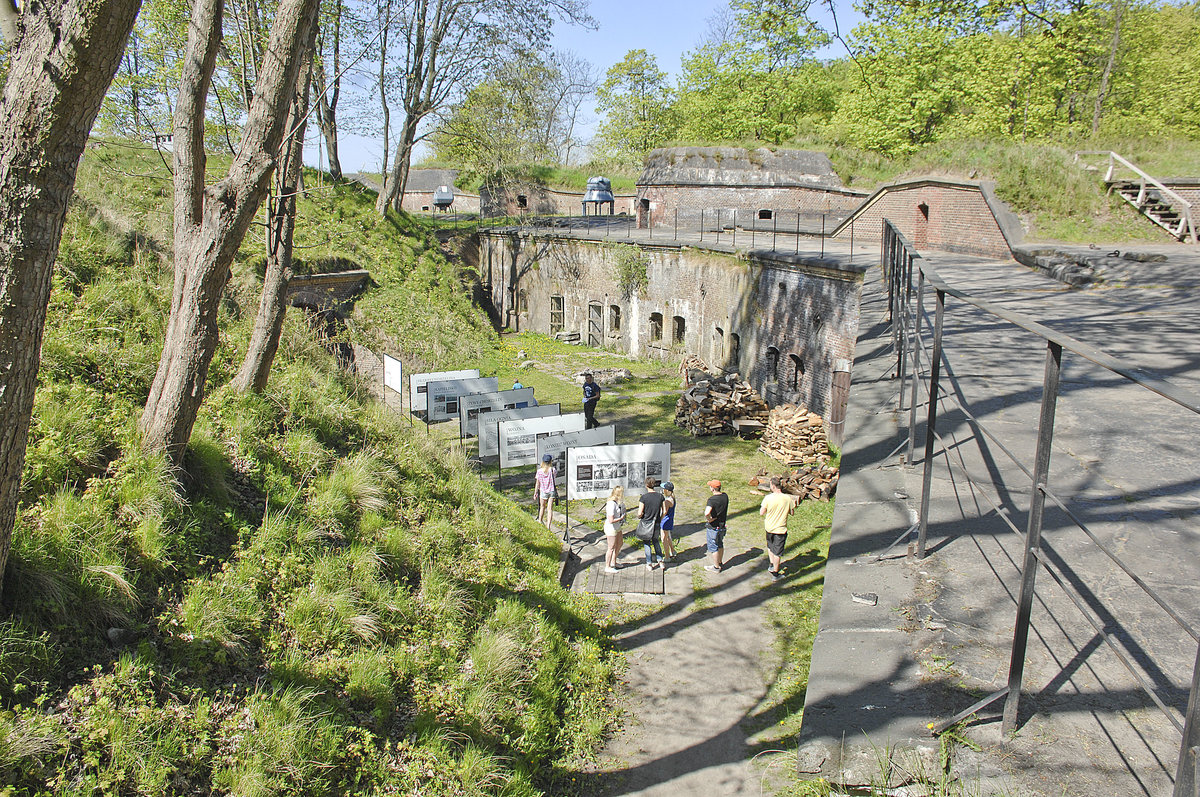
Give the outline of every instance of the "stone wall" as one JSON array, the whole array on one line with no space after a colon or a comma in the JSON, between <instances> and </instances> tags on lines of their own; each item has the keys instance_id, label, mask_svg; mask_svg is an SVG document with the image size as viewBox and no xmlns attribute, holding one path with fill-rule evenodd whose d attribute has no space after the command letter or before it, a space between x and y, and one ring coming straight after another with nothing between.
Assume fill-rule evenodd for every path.
<instances>
[{"instance_id":1,"label":"stone wall","mask_svg":"<svg viewBox=\"0 0 1200 797\"><path fill-rule=\"evenodd\" d=\"M863 266L789 255L750 256L676 245L613 244L563 237L522 229L481 232L479 273L500 316L509 327L549 333L578 332L583 345L603 345L638 356L677 357L686 352L700 355L714 367L739 372L773 403L802 402L826 416L830 409L832 372L849 368L857 331ZM642 293L626 296L618 280L618 258L640 258L645 264L649 284Z\"/></svg>"},{"instance_id":2,"label":"stone wall","mask_svg":"<svg viewBox=\"0 0 1200 797\"><path fill-rule=\"evenodd\" d=\"M485 187L481 189L480 204L483 216L563 215L570 216L582 215L582 199L585 192L559 191L532 184L516 184L494 192ZM633 215L637 198L633 195L614 195L614 213Z\"/></svg>"},{"instance_id":3,"label":"stone wall","mask_svg":"<svg viewBox=\"0 0 1200 797\"><path fill-rule=\"evenodd\" d=\"M404 210L411 213L435 212L434 202L434 191L406 191L402 198L401 205ZM480 208L480 195L461 193L456 190L451 210L460 213L478 213Z\"/></svg>"},{"instance_id":4,"label":"stone wall","mask_svg":"<svg viewBox=\"0 0 1200 797\"><path fill-rule=\"evenodd\" d=\"M819 217L823 214L830 216L830 230L863 202L867 194L847 189L829 189L801 186L784 186L774 187L717 185L709 186L687 185L653 185L638 187L638 227L646 228L651 222L656 226L674 226L677 218L680 228L694 229L700 224L702 211L706 228L713 229L717 221L716 210L720 210L723 226L733 223L735 209L738 223L743 225L763 211L779 212L781 225L795 224L797 212L805 216Z\"/></svg>"},{"instance_id":5,"label":"stone wall","mask_svg":"<svg viewBox=\"0 0 1200 797\"><path fill-rule=\"evenodd\" d=\"M856 212L833 233L833 237L848 240L852 233L861 239L877 239L881 232L883 218L891 219L917 250L931 249L990 257L1010 258L1012 246L1020 242L1020 226L1018 220L991 193L987 185L927 179L910 183L885 186L872 195Z\"/></svg>"}]
</instances>

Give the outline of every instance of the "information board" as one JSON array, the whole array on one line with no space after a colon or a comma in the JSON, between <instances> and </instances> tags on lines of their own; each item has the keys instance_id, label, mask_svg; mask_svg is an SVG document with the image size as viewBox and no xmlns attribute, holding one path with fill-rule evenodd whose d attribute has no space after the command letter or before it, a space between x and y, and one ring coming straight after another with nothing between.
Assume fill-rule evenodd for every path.
<instances>
[{"instance_id":1,"label":"information board","mask_svg":"<svg viewBox=\"0 0 1200 797\"><path fill-rule=\"evenodd\" d=\"M554 458L552 466L557 472L556 482L563 483L566 478L566 452L569 448L580 447L611 446L615 444L615 427L610 425L596 428L539 437L538 441L535 462L540 463L544 454L549 454Z\"/></svg>"},{"instance_id":2,"label":"information board","mask_svg":"<svg viewBox=\"0 0 1200 797\"><path fill-rule=\"evenodd\" d=\"M432 381L439 381L480 377L479 369L466 369L464 370L410 374L410 411L415 412L427 410L427 384Z\"/></svg>"},{"instance_id":3,"label":"information board","mask_svg":"<svg viewBox=\"0 0 1200 797\"><path fill-rule=\"evenodd\" d=\"M515 408L519 405L527 406L534 402L534 388L522 388L521 389L463 395L459 401L459 411L460 433L462 437L478 436L481 418L485 419L495 412Z\"/></svg>"},{"instance_id":4,"label":"information board","mask_svg":"<svg viewBox=\"0 0 1200 797\"><path fill-rule=\"evenodd\" d=\"M571 413L573 414L511 420L499 424L499 436L500 468L506 468L537 463L537 440L548 435L571 431L579 431L585 429L586 421L584 413Z\"/></svg>"},{"instance_id":5,"label":"information board","mask_svg":"<svg viewBox=\"0 0 1200 797\"><path fill-rule=\"evenodd\" d=\"M645 482L648 477L662 482L670 479L670 444L635 444L577 448L567 450L567 499L581 499L607 497L615 485L624 487L626 497L638 496L645 492Z\"/></svg>"},{"instance_id":6,"label":"information board","mask_svg":"<svg viewBox=\"0 0 1200 797\"><path fill-rule=\"evenodd\" d=\"M498 379L494 377L476 377L470 378L434 381L425 384L427 401L426 418L429 423L440 422L455 419L459 416L459 400L464 396L477 393L496 392L498 388Z\"/></svg>"},{"instance_id":7,"label":"information board","mask_svg":"<svg viewBox=\"0 0 1200 797\"><path fill-rule=\"evenodd\" d=\"M385 353L382 356L384 368L384 386L399 394L403 394L403 367L401 361L394 358Z\"/></svg>"},{"instance_id":8,"label":"information board","mask_svg":"<svg viewBox=\"0 0 1200 797\"><path fill-rule=\"evenodd\" d=\"M496 456L499 452L499 440L498 425L506 421L527 418L536 418L552 416L558 416L560 412L560 404L548 404L494 412L489 414L487 422L480 425L478 441L478 456Z\"/></svg>"}]
</instances>

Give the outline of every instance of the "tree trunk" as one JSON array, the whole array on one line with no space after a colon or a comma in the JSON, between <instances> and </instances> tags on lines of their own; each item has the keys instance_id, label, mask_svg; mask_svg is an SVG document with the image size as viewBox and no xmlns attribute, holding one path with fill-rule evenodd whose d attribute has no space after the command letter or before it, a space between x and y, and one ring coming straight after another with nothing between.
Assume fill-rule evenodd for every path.
<instances>
[{"instance_id":1,"label":"tree trunk","mask_svg":"<svg viewBox=\"0 0 1200 797\"><path fill-rule=\"evenodd\" d=\"M401 138L397 145L391 173L386 176L385 183L377 201L376 209L382 216L390 206L399 211L410 168L412 150L415 144L417 127L420 119L410 113L406 115Z\"/></svg>"},{"instance_id":2,"label":"tree trunk","mask_svg":"<svg viewBox=\"0 0 1200 797\"><path fill-rule=\"evenodd\" d=\"M217 315L219 300L230 275L230 265L268 189L275 158L284 137L284 124L318 5L317 0L280 0L238 152L225 179L206 189L203 184L205 159L203 145L204 112L221 33L222 0L195 0L177 107L175 133L175 283L163 352L140 423L145 451L163 451L174 463L180 462L203 398L208 369L218 341Z\"/></svg>"},{"instance_id":3,"label":"tree trunk","mask_svg":"<svg viewBox=\"0 0 1200 797\"><path fill-rule=\"evenodd\" d=\"M317 115L318 126L325 142L331 178L335 180L341 180L343 176L338 152L338 133L336 119L336 112L340 91L340 28L342 9L342 0L336 0L334 9L332 41L333 69L332 85L327 83L322 52L317 51L314 56L314 74L316 81L315 88L317 95Z\"/></svg>"},{"instance_id":4,"label":"tree trunk","mask_svg":"<svg viewBox=\"0 0 1200 797\"><path fill-rule=\"evenodd\" d=\"M0 103L0 580L7 560L17 508L52 273L80 158L102 101L120 63L141 2L137 0L65 0L61 3L29 3L23 17L5 29L13 35L9 71Z\"/></svg>"},{"instance_id":5,"label":"tree trunk","mask_svg":"<svg viewBox=\"0 0 1200 797\"><path fill-rule=\"evenodd\" d=\"M1102 74L1100 83L1094 105L1094 110L1092 124L1092 135L1096 136L1099 131L1103 109L1103 105L1109 91L1111 75L1116 60L1120 42L1120 25L1124 7L1124 0L1117 0L1114 7L1114 24L1109 53Z\"/></svg>"},{"instance_id":6,"label":"tree trunk","mask_svg":"<svg viewBox=\"0 0 1200 797\"><path fill-rule=\"evenodd\" d=\"M289 137L284 143L284 150L281 154L281 166L276 173L277 198L267 223L267 263L261 299L247 354L232 384L238 390L259 393L266 387L274 357L278 348L287 307L286 296L291 276L297 194L303 165L303 147L309 104L309 90L313 65L311 60L297 87L288 121Z\"/></svg>"}]
</instances>

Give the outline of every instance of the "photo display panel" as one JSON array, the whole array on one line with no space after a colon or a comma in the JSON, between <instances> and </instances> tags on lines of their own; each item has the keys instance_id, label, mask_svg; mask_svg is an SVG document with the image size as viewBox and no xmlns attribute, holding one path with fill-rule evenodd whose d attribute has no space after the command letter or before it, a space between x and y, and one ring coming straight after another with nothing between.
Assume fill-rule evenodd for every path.
<instances>
[{"instance_id":1,"label":"photo display panel","mask_svg":"<svg viewBox=\"0 0 1200 797\"><path fill-rule=\"evenodd\" d=\"M661 482L670 480L670 444L649 444L618 445L582 448L570 448L567 452L567 499L605 498L618 485L624 487L626 497L636 497L645 492L645 480L651 477Z\"/></svg>"},{"instance_id":2,"label":"photo display panel","mask_svg":"<svg viewBox=\"0 0 1200 797\"><path fill-rule=\"evenodd\" d=\"M384 386L399 394L403 394L403 367L401 361L392 357L385 353L382 356L384 367Z\"/></svg>"},{"instance_id":3,"label":"photo display panel","mask_svg":"<svg viewBox=\"0 0 1200 797\"><path fill-rule=\"evenodd\" d=\"M540 463L544 454L549 454L555 458L551 466L557 470L556 483L563 483L566 479L566 452L569 448L582 447L611 446L615 444L615 426L610 425L602 427L541 437L537 441L537 451L536 462Z\"/></svg>"},{"instance_id":4,"label":"photo display panel","mask_svg":"<svg viewBox=\"0 0 1200 797\"><path fill-rule=\"evenodd\" d=\"M433 423L457 419L459 414L459 402L461 397L472 394L491 392L497 392L498 382L497 377L476 377L472 378L432 381L425 383L427 401L426 418L428 422Z\"/></svg>"},{"instance_id":5,"label":"photo display panel","mask_svg":"<svg viewBox=\"0 0 1200 797\"><path fill-rule=\"evenodd\" d=\"M498 424L511 420L555 416L560 415L560 404L549 404L499 411L488 414L485 423L480 424L478 442L478 456L496 456L499 452L499 439Z\"/></svg>"},{"instance_id":6,"label":"photo display panel","mask_svg":"<svg viewBox=\"0 0 1200 797\"><path fill-rule=\"evenodd\" d=\"M500 467L505 468L538 463L537 452L537 440L541 437L572 431L581 431L586 427L585 415L581 412L563 415L512 420L499 424Z\"/></svg>"},{"instance_id":7,"label":"photo display panel","mask_svg":"<svg viewBox=\"0 0 1200 797\"><path fill-rule=\"evenodd\" d=\"M440 381L457 379L476 378L480 376L479 369L467 369L463 370L423 373L415 373L410 376L410 412L427 411L427 384L432 381Z\"/></svg>"},{"instance_id":8,"label":"photo display panel","mask_svg":"<svg viewBox=\"0 0 1200 797\"><path fill-rule=\"evenodd\" d=\"M522 388L515 390L503 390L494 392L463 395L459 401L459 411L460 433L461 437L471 437L478 436L481 421L485 422L491 413L515 408L519 405L528 406L534 402L534 388Z\"/></svg>"}]
</instances>

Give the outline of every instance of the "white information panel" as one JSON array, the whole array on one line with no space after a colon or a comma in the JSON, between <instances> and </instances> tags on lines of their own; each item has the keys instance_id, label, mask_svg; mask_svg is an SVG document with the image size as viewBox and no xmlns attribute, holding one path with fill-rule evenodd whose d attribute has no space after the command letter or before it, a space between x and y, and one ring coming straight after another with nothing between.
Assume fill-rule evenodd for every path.
<instances>
[{"instance_id":1,"label":"white information panel","mask_svg":"<svg viewBox=\"0 0 1200 797\"><path fill-rule=\"evenodd\" d=\"M384 386L399 394L403 394L403 367L401 361L390 356L385 353L382 357L384 368Z\"/></svg>"},{"instance_id":2,"label":"white information panel","mask_svg":"<svg viewBox=\"0 0 1200 797\"><path fill-rule=\"evenodd\" d=\"M480 377L479 369L466 369L464 370L424 373L410 375L410 411L414 412L427 410L427 384L432 381L438 381L458 379L475 378Z\"/></svg>"},{"instance_id":3,"label":"white information panel","mask_svg":"<svg viewBox=\"0 0 1200 797\"><path fill-rule=\"evenodd\" d=\"M535 462L540 463L544 454L549 454L554 458L552 466L557 472L556 482L563 483L566 478L566 452L569 448L582 447L611 446L615 444L615 427L611 425L573 432L567 432L538 438Z\"/></svg>"},{"instance_id":4,"label":"white information panel","mask_svg":"<svg viewBox=\"0 0 1200 797\"><path fill-rule=\"evenodd\" d=\"M645 481L649 477L663 482L670 479L670 444L634 444L579 448L570 448L567 452L567 499L584 499L608 496L614 486L624 486L626 497L638 496L645 492Z\"/></svg>"},{"instance_id":5,"label":"white information panel","mask_svg":"<svg viewBox=\"0 0 1200 797\"><path fill-rule=\"evenodd\" d=\"M491 413L508 409L515 409L518 405L528 406L534 402L534 388L522 388L515 390L503 390L495 392L464 395L459 399L459 411L460 433L462 437L478 436L481 419L484 423Z\"/></svg>"},{"instance_id":6,"label":"white information panel","mask_svg":"<svg viewBox=\"0 0 1200 797\"><path fill-rule=\"evenodd\" d=\"M427 409L426 414L427 421L431 423L457 419L459 414L459 400L466 395L498 391L498 381L497 377L477 377L471 378L426 382Z\"/></svg>"},{"instance_id":7,"label":"white information panel","mask_svg":"<svg viewBox=\"0 0 1200 797\"><path fill-rule=\"evenodd\" d=\"M537 463L537 442L539 438L558 433L584 430L586 422L583 412L563 415L511 420L499 424L499 437L500 467L505 468Z\"/></svg>"},{"instance_id":8,"label":"white information panel","mask_svg":"<svg viewBox=\"0 0 1200 797\"><path fill-rule=\"evenodd\" d=\"M499 424L510 420L556 416L560 415L560 404L549 404L498 411L488 415L486 423L480 424L478 442L478 456L496 456L499 452Z\"/></svg>"}]
</instances>

